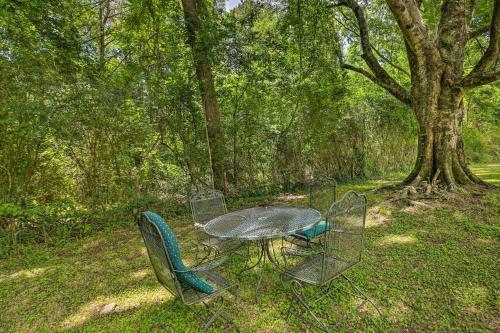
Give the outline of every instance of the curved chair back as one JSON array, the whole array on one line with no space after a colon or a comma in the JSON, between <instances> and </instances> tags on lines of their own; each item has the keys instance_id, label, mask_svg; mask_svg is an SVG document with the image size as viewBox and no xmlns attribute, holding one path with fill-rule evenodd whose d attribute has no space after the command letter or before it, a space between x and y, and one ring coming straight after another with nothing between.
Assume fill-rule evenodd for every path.
<instances>
[{"instance_id":1,"label":"curved chair back","mask_svg":"<svg viewBox=\"0 0 500 333\"><path fill-rule=\"evenodd\" d=\"M143 213L140 216L137 221L152 265L156 276L159 282L175 296L183 299L182 294L182 289L178 280L174 273L174 269L171 261L165 248L165 243L158 227Z\"/></svg>"},{"instance_id":2,"label":"curved chair back","mask_svg":"<svg viewBox=\"0 0 500 333\"><path fill-rule=\"evenodd\" d=\"M330 207L336 200L336 195L337 185L336 181L332 178L322 176L314 179L309 183L309 207L318 210L322 215L322 219L326 219L326 216Z\"/></svg>"},{"instance_id":3,"label":"curved chair back","mask_svg":"<svg viewBox=\"0 0 500 333\"><path fill-rule=\"evenodd\" d=\"M202 227L209 221L214 218L227 213L226 203L224 196L222 192L216 190L208 189L209 190L204 190L197 193L190 198L190 204L192 212L193 220L196 226Z\"/></svg>"},{"instance_id":4,"label":"curved chair back","mask_svg":"<svg viewBox=\"0 0 500 333\"><path fill-rule=\"evenodd\" d=\"M327 222L332 226L324 233L324 251L323 256L321 280L325 282L333 278L352 266L360 262L363 246L367 201L365 195L360 195L353 191L349 191L338 201L333 204L328 211L327 218Z\"/></svg>"}]
</instances>

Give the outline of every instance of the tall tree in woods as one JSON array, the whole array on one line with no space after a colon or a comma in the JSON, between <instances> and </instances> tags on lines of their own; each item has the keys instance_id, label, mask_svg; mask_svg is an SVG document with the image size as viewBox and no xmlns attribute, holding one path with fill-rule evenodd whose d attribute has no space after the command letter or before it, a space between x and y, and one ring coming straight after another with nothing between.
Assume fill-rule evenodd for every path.
<instances>
[{"instance_id":1,"label":"tall tree in woods","mask_svg":"<svg viewBox=\"0 0 500 333\"><path fill-rule=\"evenodd\" d=\"M221 190L226 190L225 171L225 155L224 138L221 127L220 113L215 91L213 75L209 64L209 60L207 55L209 43L202 39L204 28L202 18L206 19L208 15L206 0L182 0L182 5L184 13L188 38L192 51L194 64L198 80L205 115L207 138L210 157L210 161L213 174L214 188Z\"/></svg>"},{"instance_id":2,"label":"tall tree in woods","mask_svg":"<svg viewBox=\"0 0 500 333\"><path fill-rule=\"evenodd\" d=\"M389 74L384 65L389 62L374 48L370 37L369 26L363 10L356 0L333 1L334 7L343 7L355 17L362 52L361 56L368 69L341 61L343 68L359 73L386 90L393 96L412 109L419 127L418 144L418 154L413 170L403 183L411 187L432 189L431 184L444 184L450 191L466 184L484 184L467 166L462 133L462 126L464 118L464 95L468 90L497 81L500 77L499 55L500 41L500 0L488 3L481 2L488 10L488 21L482 26L477 23L476 10L476 0L444 0L440 2L441 12L438 21L434 24L425 18L425 5L436 5L422 0L389 0L385 1L396 22L402 36L410 71L410 88L405 87ZM465 65L467 45L480 36L484 39L489 37L488 45L470 71L466 71ZM428 183L427 187L421 186L424 181Z\"/></svg>"}]
</instances>

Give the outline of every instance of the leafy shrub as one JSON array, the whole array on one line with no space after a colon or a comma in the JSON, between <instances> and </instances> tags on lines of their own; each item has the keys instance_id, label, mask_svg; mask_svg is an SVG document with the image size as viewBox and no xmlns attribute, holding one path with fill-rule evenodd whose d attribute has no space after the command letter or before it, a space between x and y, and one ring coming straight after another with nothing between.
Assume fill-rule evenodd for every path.
<instances>
[{"instance_id":1,"label":"leafy shrub","mask_svg":"<svg viewBox=\"0 0 500 333\"><path fill-rule=\"evenodd\" d=\"M488 153L491 149L488 145L483 133L477 128L473 127L464 127L464 141L466 152L466 156L474 163L481 163L488 162L490 159Z\"/></svg>"},{"instance_id":2,"label":"leafy shrub","mask_svg":"<svg viewBox=\"0 0 500 333\"><path fill-rule=\"evenodd\" d=\"M96 231L129 223L131 219L130 211L118 208L89 210L71 201L61 201L40 205L35 200L24 207L11 203L0 204L0 256L5 256L14 251L18 251L19 244L31 244L40 243L50 246L59 245L73 239L85 237Z\"/></svg>"}]
</instances>

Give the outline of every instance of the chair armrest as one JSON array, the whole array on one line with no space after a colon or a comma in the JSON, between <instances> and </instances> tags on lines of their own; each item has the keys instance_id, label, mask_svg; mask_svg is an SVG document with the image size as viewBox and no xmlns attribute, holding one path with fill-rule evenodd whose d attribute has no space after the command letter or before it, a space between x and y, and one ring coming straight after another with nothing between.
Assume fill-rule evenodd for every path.
<instances>
[{"instance_id":1,"label":"chair armrest","mask_svg":"<svg viewBox=\"0 0 500 333\"><path fill-rule=\"evenodd\" d=\"M287 247L282 247L281 250L281 254L284 261L285 267L288 267L288 263L287 256L304 257L308 257L319 253L321 252L315 251L307 251L295 248Z\"/></svg>"},{"instance_id":2,"label":"chair armrest","mask_svg":"<svg viewBox=\"0 0 500 333\"><path fill-rule=\"evenodd\" d=\"M179 273L195 272L199 272L210 271L219 266L225 262L225 258L219 258L221 259L214 260L197 266L189 267L188 269L184 270L175 270L174 268L174 272Z\"/></svg>"},{"instance_id":3,"label":"chair armrest","mask_svg":"<svg viewBox=\"0 0 500 333\"><path fill-rule=\"evenodd\" d=\"M307 242L308 241L310 240L306 237L298 233L295 233L291 235L293 238L297 238Z\"/></svg>"},{"instance_id":4,"label":"chair armrest","mask_svg":"<svg viewBox=\"0 0 500 333\"><path fill-rule=\"evenodd\" d=\"M300 249L288 247L282 247L281 250L283 256L286 255L297 256L304 257L313 255L318 253L314 251L308 251Z\"/></svg>"}]
</instances>

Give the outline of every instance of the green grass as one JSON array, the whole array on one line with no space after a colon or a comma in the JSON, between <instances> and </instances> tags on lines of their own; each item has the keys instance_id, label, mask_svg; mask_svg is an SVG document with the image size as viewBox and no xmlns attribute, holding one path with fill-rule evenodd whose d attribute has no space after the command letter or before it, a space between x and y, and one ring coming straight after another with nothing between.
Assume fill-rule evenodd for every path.
<instances>
[{"instance_id":1,"label":"green grass","mask_svg":"<svg viewBox=\"0 0 500 333\"><path fill-rule=\"evenodd\" d=\"M347 274L368 293L384 314L381 320L368 306L341 327L341 331L388 331L392 332L447 331L462 331L483 332L500 330L500 316L498 255L500 251L500 193L498 189L487 191L483 197L473 197L460 203L426 201L423 206L410 201L393 204L383 203L384 196L371 190L395 180L394 179L365 181L339 187L341 193L351 189L368 193L370 205L366 235L366 249L361 263ZM25 331L50 332L63 330L97 332L147 332L157 322L162 322L176 332L197 332L203 320L174 299L157 282L151 269L139 232L134 227L116 232L104 233L55 249L33 247L29 254L0 261L0 332ZM229 298L227 310L244 332L303 332L308 330L295 320L285 321L283 316L287 306L288 295L281 286L278 273L269 265L264 280L260 304L253 304L252 296L257 277L255 271L245 275L239 291L240 299ZM194 238L190 217L169 220L180 240L186 242ZM498 184L500 165L476 166L475 171L485 179ZM343 309L352 300L348 297L333 297L323 306ZM117 303L115 311L110 314L99 314L102 305ZM190 260L194 255L190 248L186 253ZM299 198L285 203L294 205ZM233 273L238 268L231 266Z\"/></svg>"}]
</instances>

